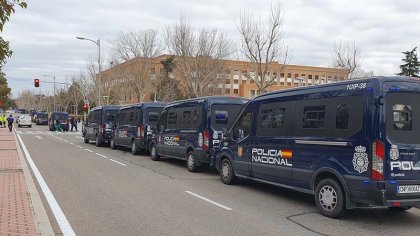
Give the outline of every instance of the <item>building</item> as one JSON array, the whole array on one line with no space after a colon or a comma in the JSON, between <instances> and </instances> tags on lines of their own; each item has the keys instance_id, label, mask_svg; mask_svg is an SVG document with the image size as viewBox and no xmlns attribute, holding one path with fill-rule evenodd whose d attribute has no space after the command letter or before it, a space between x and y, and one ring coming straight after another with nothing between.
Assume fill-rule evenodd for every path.
<instances>
[{"instance_id":1,"label":"building","mask_svg":"<svg viewBox=\"0 0 420 236\"><path fill-rule=\"evenodd\" d=\"M348 77L348 70L332 68L307 66L293 65L283 65L276 62L271 65L270 72L266 76L266 80L271 80L272 76L276 77L273 82L264 92L285 89L294 87L314 85L346 80ZM224 60L224 70L217 86L218 95L240 96L248 98L254 98L258 93L258 88L254 81L255 79L255 73L252 69L252 63L244 61ZM101 75L103 83L105 87L114 87L115 84L123 84L121 76L125 71L129 71L137 65L144 64L145 58L137 57L103 71ZM171 56L167 55L162 55L156 58L150 59L147 65L148 73L142 73L151 82L160 77L164 72L164 68L161 62ZM119 102L126 104L140 102L131 86L122 86L123 90L115 93L120 94ZM142 101L149 101L153 100L153 95L147 94ZM169 76L178 80L172 73Z\"/></svg>"}]
</instances>

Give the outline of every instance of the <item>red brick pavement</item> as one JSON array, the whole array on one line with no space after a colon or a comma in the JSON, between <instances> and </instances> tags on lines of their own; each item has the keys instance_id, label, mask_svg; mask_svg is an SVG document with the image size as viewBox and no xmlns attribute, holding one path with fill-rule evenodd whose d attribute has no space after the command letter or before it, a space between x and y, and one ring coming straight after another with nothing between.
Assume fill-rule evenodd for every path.
<instances>
[{"instance_id":1,"label":"red brick pavement","mask_svg":"<svg viewBox=\"0 0 420 236\"><path fill-rule=\"evenodd\" d=\"M24 176L20 163L13 134L6 129L0 128L0 236L15 235L37 235L32 212L30 205L30 201Z\"/></svg>"}]
</instances>

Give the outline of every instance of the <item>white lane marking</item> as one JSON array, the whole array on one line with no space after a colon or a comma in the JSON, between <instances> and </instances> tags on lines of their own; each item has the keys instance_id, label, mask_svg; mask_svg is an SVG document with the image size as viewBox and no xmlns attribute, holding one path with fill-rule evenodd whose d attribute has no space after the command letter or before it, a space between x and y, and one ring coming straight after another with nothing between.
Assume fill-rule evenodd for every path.
<instances>
[{"instance_id":1,"label":"white lane marking","mask_svg":"<svg viewBox=\"0 0 420 236\"><path fill-rule=\"evenodd\" d=\"M128 166L126 164L119 162L113 159L109 159L109 160L114 162L123 166Z\"/></svg>"},{"instance_id":2,"label":"white lane marking","mask_svg":"<svg viewBox=\"0 0 420 236\"><path fill-rule=\"evenodd\" d=\"M75 145L75 144L71 142L67 142L71 145Z\"/></svg>"},{"instance_id":3,"label":"white lane marking","mask_svg":"<svg viewBox=\"0 0 420 236\"><path fill-rule=\"evenodd\" d=\"M232 209L226 206L216 202L207 198L197 194L190 191L184 191L187 193L203 200L220 207L226 210L232 210Z\"/></svg>"},{"instance_id":4,"label":"white lane marking","mask_svg":"<svg viewBox=\"0 0 420 236\"><path fill-rule=\"evenodd\" d=\"M58 203L52 193L42 176L32 159L29 153L20 136L21 135L17 135L18 139L26 157L26 159L30 166L40 186L49 205L64 236L74 236L76 235L66 217L60 207Z\"/></svg>"},{"instance_id":5,"label":"white lane marking","mask_svg":"<svg viewBox=\"0 0 420 236\"><path fill-rule=\"evenodd\" d=\"M83 147L79 145L76 145L76 147L83 149Z\"/></svg>"},{"instance_id":6,"label":"white lane marking","mask_svg":"<svg viewBox=\"0 0 420 236\"><path fill-rule=\"evenodd\" d=\"M22 134L22 131L16 131L17 134Z\"/></svg>"},{"instance_id":7,"label":"white lane marking","mask_svg":"<svg viewBox=\"0 0 420 236\"><path fill-rule=\"evenodd\" d=\"M101 154L97 153L94 153L97 155L106 159L107 159L109 158Z\"/></svg>"},{"instance_id":8,"label":"white lane marking","mask_svg":"<svg viewBox=\"0 0 420 236\"><path fill-rule=\"evenodd\" d=\"M41 140L42 138L43 137L37 136L35 136L36 138Z\"/></svg>"},{"instance_id":9,"label":"white lane marking","mask_svg":"<svg viewBox=\"0 0 420 236\"><path fill-rule=\"evenodd\" d=\"M83 149L89 152L93 153L93 151L88 149Z\"/></svg>"}]
</instances>

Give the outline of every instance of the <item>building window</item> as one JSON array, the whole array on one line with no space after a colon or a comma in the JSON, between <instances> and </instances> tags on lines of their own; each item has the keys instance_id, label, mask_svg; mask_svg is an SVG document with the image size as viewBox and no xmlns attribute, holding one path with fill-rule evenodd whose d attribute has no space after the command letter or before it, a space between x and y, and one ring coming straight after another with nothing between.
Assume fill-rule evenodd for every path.
<instances>
[{"instance_id":1,"label":"building window","mask_svg":"<svg viewBox=\"0 0 420 236\"><path fill-rule=\"evenodd\" d=\"M239 94L239 89L234 89L234 94Z\"/></svg>"},{"instance_id":2,"label":"building window","mask_svg":"<svg viewBox=\"0 0 420 236\"><path fill-rule=\"evenodd\" d=\"M226 90L225 88L225 93L228 94L230 94L230 89L228 87Z\"/></svg>"},{"instance_id":3,"label":"building window","mask_svg":"<svg viewBox=\"0 0 420 236\"><path fill-rule=\"evenodd\" d=\"M299 78L299 74L294 74L294 78Z\"/></svg>"},{"instance_id":4,"label":"building window","mask_svg":"<svg viewBox=\"0 0 420 236\"><path fill-rule=\"evenodd\" d=\"M287 78L292 78L292 74L290 73L288 73L287 76Z\"/></svg>"},{"instance_id":5,"label":"building window","mask_svg":"<svg viewBox=\"0 0 420 236\"><path fill-rule=\"evenodd\" d=\"M234 84L238 84L239 82L239 80L235 79L234 82Z\"/></svg>"},{"instance_id":6,"label":"building window","mask_svg":"<svg viewBox=\"0 0 420 236\"><path fill-rule=\"evenodd\" d=\"M151 68L151 74L155 74L156 73L155 68Z\"/></svg>"},{"instance_id":7,"label":"building window","mask_svg":"<svg viewBox=\"0 0 420 236\"><path fill-rule=\"evenodd\" d=\"M245 70L246 71L242 71L242 80L245 80L246 82L247 78L247 71Z\"/></svg>"},{"instance_id":8,"label":"building window","mask_svg":"<svg viewBox=\"0 0 420 236\"><path fill-rule=\"evenodd\" d=\"M308 79L312 79L312 75L308 75Z\"/></svg>"},{"instance_id":9,"label":"building window","mask_svg":"<svg viewBox=\"0 0 420 236\"><path fill-rule=\"evenodd\" d=\"M226 84L230 84L230 78L226 78L225 83Z\"/></svg>"}]
</instances>

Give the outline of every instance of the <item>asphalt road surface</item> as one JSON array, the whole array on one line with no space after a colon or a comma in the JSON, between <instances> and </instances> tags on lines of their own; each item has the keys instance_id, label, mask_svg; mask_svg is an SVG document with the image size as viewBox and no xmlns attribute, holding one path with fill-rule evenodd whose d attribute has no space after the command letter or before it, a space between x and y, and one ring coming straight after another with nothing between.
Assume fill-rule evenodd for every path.
<instances>
[{"instance_id":1,"label":"asphalt road surface","mask_svg":"<svg viewBox=\"0 0 420 236\"><path fill-rule=\"evenodd\" d=\"M96 147L93 143L89 144L84 143L80 132L48 132L46 126L34 126L31 128L17 128L17 133L21 137L33 160L58 203L76 235L256 235L420 235L420 209L414 208L406 212L393 212L386 209L361 209L351 210L347 216L339 220L331 219L321 216L316 209L313 196L277 187L244 180L233 186L224 185L220 180L217 172L209 168L197 173L188 172L183 161L166 159L156 162L152 161L147 154L134 156L127 150L112 150L108 147ZM59 236L61 232L50 208L47 210L55 231ZM48 204L44 198L44 204Z\"/></svg>"}]
</instances>

